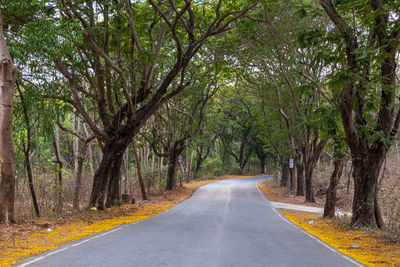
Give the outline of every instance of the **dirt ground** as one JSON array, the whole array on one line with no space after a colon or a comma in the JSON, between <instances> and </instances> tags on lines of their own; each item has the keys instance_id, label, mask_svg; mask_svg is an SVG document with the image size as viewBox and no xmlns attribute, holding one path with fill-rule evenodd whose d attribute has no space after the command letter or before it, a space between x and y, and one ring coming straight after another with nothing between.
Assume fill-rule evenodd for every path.
<instances>
[{"instance_id":1,"label":"dirt ground","mask_svg":"<svg viewBox=\"0 0 400 267\"><path fill-rule=\"evenodd\" d=\"M280 187L278 181L274 180L267 180L260 183L260 184L264 190L267 190L268 199L274 202L291 203L289 204L303 205L315 207L323 207L325 201L324 196L318 195L315 196L316 202L314 203L309 203L305 202L305 197L303 196L297 196L289 193L288 189L283 187Z\"/></svg>"}]
</instances>

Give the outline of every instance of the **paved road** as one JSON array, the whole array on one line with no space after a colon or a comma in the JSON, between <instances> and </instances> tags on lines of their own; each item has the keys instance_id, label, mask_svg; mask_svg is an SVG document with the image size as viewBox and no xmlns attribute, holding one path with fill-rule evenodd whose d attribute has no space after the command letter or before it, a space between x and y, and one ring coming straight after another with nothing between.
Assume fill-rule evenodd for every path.
<instances>
[{"instance_id":1,"label":"paved road","mask_svg":"<svg viewBox=\"0 0 400 267\"><path fill-rule=\"evenodd\" d=\"M253 177L242 179L223 180L208 184L200 188L191 198L179 205L165 212L138 223L123 226L102 234L96 238L90 237L70 244L22 262L21 266L127 266L180 266L184 267L241 266L314 266L356 266L355 262L351 262L343 256L306 235L289 223L283 220L275 210L269 205L264 196L256 187L256 183L268 177Z\"/></svg>"}]
</instances>

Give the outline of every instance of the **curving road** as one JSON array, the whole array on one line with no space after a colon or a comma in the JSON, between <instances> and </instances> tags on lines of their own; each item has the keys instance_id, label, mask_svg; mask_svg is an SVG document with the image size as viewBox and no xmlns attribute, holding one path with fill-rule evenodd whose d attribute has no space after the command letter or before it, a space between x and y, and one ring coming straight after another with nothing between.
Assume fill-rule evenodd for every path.
<instances>
[{"instance_id":1,"label":"curving road","mask_svg":"<svg viewBox=\"0 0 400 267\"><path fill-rule=\"evenodd\" d=\"M360 265L306 234L279 216L256 186L258 182L270 178L265 176L238 179L224 180L211 183L199 188L191 198L165 212L140 222L129 224L101 234L77 241L22 262L17 266L145 266L204 267L219 266L223 267L244 266L355 266Z\"/></svg>"}]
</instances>

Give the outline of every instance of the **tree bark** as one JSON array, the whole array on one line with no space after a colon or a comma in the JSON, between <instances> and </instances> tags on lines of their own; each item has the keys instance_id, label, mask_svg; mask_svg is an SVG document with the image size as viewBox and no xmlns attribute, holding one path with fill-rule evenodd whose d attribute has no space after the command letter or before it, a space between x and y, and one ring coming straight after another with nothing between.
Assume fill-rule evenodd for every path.
<instances>
[{"instance_id":1,"label":"tree bark","mask_svg":"<svg viewBox=\"0 0 400 267\"><path fill-rule=\"evenodd\" d=\"M386 149L382 148L378 153L378 151L366 159L357 159L353 160L354 195L353 198L352 216L351 225L356 228L363 227L382 227L383 222L377 200L377 185L380 169L386 154Z\"/></svg>"},{"instance_id":2,"label":"tree bark","mask_svg":"<svg viewBox=\"0 0 400 267\"><path fill-rule=\"evenodd\" d=\"M34 208L36 216L39 217L40 217L40 211L38 203L37 198L34 187L33 178L32 168L31 157L29 153L24 151L25 160L26 164L28 178L28 182Z\"/></svg>"},{"instance_id":3,"label":"tree bark","mask_svg":"<svg viewBox=\"0 0 400 267\"><path fill-rule=\"evenodd\" d=\"M306 197L305 198L306 202L315 202L314 188L313 183L312 175L314 166L310 165L312 166L306 164L305 169L305 193Z\"/></svg>"},{"instance_id":4,"label":"tree bark","mask_svg":"<svg viewBox=\"0 0 400 267\"><path fill-rule=\"evenodd\" d=\"M119 138L115 138L116 141L108 143L104 146L101 161L99 166L95 173L92 190L89 202L89 207L96 207L101 210L105 210L105 201L106 193L110 179L111 171L112 166L115 159L119 157L119 155L123 153L129 144L133 136L133 132L129 134Z\"/></svg>"},{"instance_id":5,"label":"tree bark","mask_svg":"<svg viewBox=\"0 0 400 267\"><path fill-rule=\"evenodd\" d=\"M175 184L175 178L176 166L177 158L179 154L175 150L171 149L171 150L168 154L168 159L169 161L168 166L168 170L166 186L166 190L171 190L174 188Z\"/></svg>"},{"instance_id":6,"label":"tree bark","mask_svg":"<svg viewBox=\"0 0 400 267\"><path fill-rule=\"evenodd\" d=\"M114 205L116 200L121 200L120 179L121 181L121 167L122 163L123 153L120 153L113 159L110 171L109 178L109 182L107 190L107 194L106 207L108 208Z\"/></svg>"},{"instance_id":7,"label":"tree bark","mask_svg":"<svg viewBox=\"0 0 400 267\"><path fill-rule=\"evenodd\" d=\"M76 175L75 180L75 184L73 200L73 208L77 210L81 209L80 208L80 196L82 184L82 177L83 165L85 157L86 156L88 147L90 147L90 142L93 138L88 138L85 143L84 143L81 151L78 156Z\"/></svg>"},{"instance_id":8,"label":"tree bark","mask_svg":"<svg viewBox=\"0 0 400 267\"><path fill-rule=\"evenodd\" d=\"M284 160L281 164L281 177L280 186L283 187L287 187L289 183L289 166L287 162L285 161Z\"/></svg>"},{"instance_id":9,"label":"tree bark","mask_svg":"<svg viewBox=\"0 0 400 267\"><path fill-rule=\"evenodd\" d=\"M261 174L265 174L265 157L261 157L260 160L260 172Z\"/></svg>"},{"instance_id":10,"label":"tree bark","mask_svg":"<svg viewBox=\"0 0 400 267\"><path fill-rule=\"evenodd\" d=\"M55 210L57 213L61 213L63 209L63 203L62 174L63 165L60 156L59 134L59 131L57 125L56 128L56 135L54 139L53 140L53 145L56 158L55 162L58 166L56 173L55 189L56 201L56 205Z\"/></svg>"},{"instance_id":11,"label":"tree bark","mask_svg":"<svg viewBox=\"0 0 400 267\"><path fill-rule=\"evenodd\" d=\"M291 169L289 169L289 187L290 193L294 194L295 190L295 178L296 180L295 173L295 169L293 168Z\"/></svg>"},{"instance_id":12,"label":"tree bark","mask_svg":"<svg viewBox=\"0 0 400 267\"><path fill-rule=\"evenodd\" d=\"M73 207L75 210L79 210L79 193L81 185L82 173L83 157L80 158L79 147L79 139L77 136L73 135L73 148L74 166L75 184L73 200ZM80 118L75 115L73 117L73 121L72 130L74 133L78 133L80 129L79 119Z\"/></svg>"},{"instance_id":13,"label":"tree bark","mask_svg":"<svg viewBox=\"0 0 400 267\"><path fill-rule=\"evenodd\" d=\"M15 178L15 161L13 139L13 125L12 127L13 113L12 109L13 105L14 88L18 72L12 61L6 45L3 29L3 18L0 10L0 130L1 134L0 139L0 223L2 222L6 224L14 222Z\"/></svg>"},{"instance_id":14,"label":"tree bark","mask_svg":"<svg viewBox=\"0 0 400 267\"><path fill-rule=\"evenodd\" d=\"M320 158L322 152L327 142L327 140L320 140L317 144L317 139L319 137L314 137L316 138L313 142L313 145L311 145L311 150L308 151L306 150L303 151L303 158L305 161L304 168L305 168L304 172L305 176L305 188L306 202L315 202L314 190L313 183L313 171L319 158Z\"/></svg>"},{"instance_id":15,"label":"tree bark","mask_svg":"<svg viewBox=\"0 0 400 267\"><path fill-rule=\"evenodd\" d=\"M124 170L125 174L124 187L124 194L128 194L128 186L129 170L129 149L126 149L126 151L124 157Z\"/></svg>"},{"instance_id":16,"label":"tree bark","mask_svg":"<svg viewBox=\"0 0 400 267\"><path fill-rule=\"evenodd\" d=\"M75 184L73 200L73 207L75 210L79 210L80 208L80 195L82 180L82 174L84 158L85 155L79 155L78 158L75 176Z\"/></svg>"},{"instance_id":17,"label":"tree bark","mask_svg":"<svg viewBox=\"0 0 400 267\"><path fill-rule=\"evenodd\" d=\"M336 198L337 186L342 175L344 164L343 160L339 159L334 161L334 169L331 175L330 180L329 186L326 193L326 201L324 206L324 210L323 217L328 218L334 218L335 216L336 202Z\"/></svg>"},{"instance_id":18,"label":"tree bark","mask_svg":"<svg viewBox=\"0 0 400 267\"><path fill-rule=\"evenodd\" d=\"M295 159L296 163L297 173L297 188L296 195L299 196L304 196L305 189L304 186L304 164L302 160L298 157L299 158Z\"/></svg>"},{"instance_id":19,"label":"tree bark","mask_svg":"<svg viewBox=\"0 0 400 267\"><path fill-rule=\"evenodd\" d=\"M133 151L135 158L137 169L137 171L138 179L143 200L147 200L147 194L146 194L144 182L141 173L141 171L139 158L136 147L134 141L133 139L131 143Z\"/></svg>"}]
</instances>

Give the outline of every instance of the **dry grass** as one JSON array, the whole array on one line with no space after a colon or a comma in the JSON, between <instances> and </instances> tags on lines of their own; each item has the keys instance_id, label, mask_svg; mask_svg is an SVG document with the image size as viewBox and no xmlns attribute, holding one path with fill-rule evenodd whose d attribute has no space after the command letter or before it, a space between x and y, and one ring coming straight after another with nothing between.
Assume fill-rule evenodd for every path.
<instances>
[{"instance_id":1,"label":"dry grass","mask_svg":"<svg viewBox=\"0 0 400 267\"><path fill-rule=\"evenodd\" d=\"M382 231L362 230L360 229L356 230L348 228L346 218L341 218L333 220L323 219L321 215L312 213L284 210L280 212L287 217L290 221L306 230L308 232L318 237L319 239L335 248L341 252L368 266L400 266L400 244L389 243L383 236ZM269 183L259 183L260 188L271 201L277 201L295 204L300 204L298 200L294 200L285 196L280 190ZM350 248L355 244L360 248Z\"/></svg>"}]
</instances>

